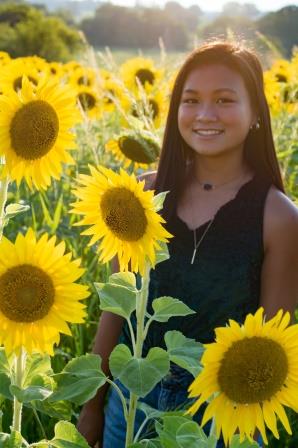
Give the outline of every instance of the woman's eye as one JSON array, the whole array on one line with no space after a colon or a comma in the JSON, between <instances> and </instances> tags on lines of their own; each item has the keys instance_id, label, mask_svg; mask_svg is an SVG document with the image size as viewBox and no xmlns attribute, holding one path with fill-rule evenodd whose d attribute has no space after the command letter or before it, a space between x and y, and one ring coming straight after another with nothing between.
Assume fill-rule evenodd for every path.
<instances>
[{"instance_id":1,"label":"woman's eye","mask_svg":"<svg viewBox=\"0 0 298 448\"><path fill-rule=\"evenodd\" d=\"M233 103L235 101L229 98L220 98L216 101L221 104L229 103Z\"/></svg>"},{"instance_id":2,"label":"woman's eye","mask_svg":"<svg viewBox=\"0 0 298 448\"><path fill-rule=\"evenodd\" d=\"M186 98L182 100L182 103L189 104L195 104L199 101L197 99L191 98Z\"/></svg>"}]
</instances>

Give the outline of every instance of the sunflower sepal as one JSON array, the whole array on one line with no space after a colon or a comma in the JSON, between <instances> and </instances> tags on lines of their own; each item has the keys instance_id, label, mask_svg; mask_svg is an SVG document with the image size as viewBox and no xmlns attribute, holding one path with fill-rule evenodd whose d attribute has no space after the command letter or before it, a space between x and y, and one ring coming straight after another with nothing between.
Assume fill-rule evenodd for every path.
<instances>
[{"instance_id":1,"label":"sunflower sepal","mask_svg":"<svg viewBox=\"0 0 298 448\"><path fill-rule=\"evenodd\" d=\"M164 376L169 372L170 364L168 353L164 350L162 348L156 347L150 349L146 357L145 358L133 356L129 348L123 344L118 344L111 353L109 360L110 360L109 364L111 372L114 378L118 378L124 386L128 388L131 393L143 398L147 395Z\"/></svg>"},{"instance_id":2,"label":"sunflower sepal","mask_svg":"<svg viewBox=\"0 0 298 448\"><path fill-rule=\"evenodd\" d=\"M101 357L98 355L92 354L88 354L72 359L59 374L53 375L56 383L56 388L53 393L48 399L50 403L63 400L68 400L78 405L81 405L95 396L98 389L106 383L107 379L101 368Z\"/></svg>"}]
</instances>

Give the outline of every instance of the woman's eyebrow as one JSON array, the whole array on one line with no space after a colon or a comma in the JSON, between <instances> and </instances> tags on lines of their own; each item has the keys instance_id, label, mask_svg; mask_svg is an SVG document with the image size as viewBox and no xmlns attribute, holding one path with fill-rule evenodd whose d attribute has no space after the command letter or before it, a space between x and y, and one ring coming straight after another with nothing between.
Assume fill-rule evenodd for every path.
<instances>
[{"instance_id":1,"label":"woman's eyebrow","mask_svg":"<svg viewBox=\"0 0 298 448\"><path fill-rule=\"evenodd\" d=\"M230 93L237 94L237 93L234 89L228 88L219 88L214 90L214 93L228 92ZM190 88L188 88L184 90L183 89L183 93L198 94L200 93L200 91Z\"/></svg>"}]
</instances>

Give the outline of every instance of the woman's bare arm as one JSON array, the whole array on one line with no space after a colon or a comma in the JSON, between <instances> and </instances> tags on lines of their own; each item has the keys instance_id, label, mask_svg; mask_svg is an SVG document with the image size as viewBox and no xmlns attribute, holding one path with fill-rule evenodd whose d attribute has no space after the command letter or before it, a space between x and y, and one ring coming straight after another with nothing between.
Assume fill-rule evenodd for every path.
<instances>
[{"instance_id":1,"label":"woman's bare arm","mask_svg":"<svg viewBox=\"0 0 298 448\"><path fill-rule=\"evenodd\" d=\"M293 320L294 312L298 302L298 209L287 197L275 188L273 186L269 191L264 214L264 245L265 255L262 269L261 286L261 294L260 305L264 307L267 320L275 315L281 307L284 311L289 311Z\"/></svg>"}]
</instances>

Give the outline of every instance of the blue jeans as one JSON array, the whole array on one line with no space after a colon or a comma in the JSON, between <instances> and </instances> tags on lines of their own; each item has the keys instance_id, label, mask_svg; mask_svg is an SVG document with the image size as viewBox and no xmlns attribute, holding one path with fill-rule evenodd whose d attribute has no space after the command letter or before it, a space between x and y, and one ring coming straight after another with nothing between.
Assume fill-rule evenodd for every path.
<instances>
[{"instance_id":1,"label":"blue jeans","mask_svg":"<svg viewBox=\"0 0 298 448\"><path fill-rule=\"evenodd\" d=\"M154 408L164 411L174 410L178 408L187 409L193 401L193 399L189 399L187 391L189 385L193 380L192 375L183 369L174 364L172 364L170 373L158 383L150 393L144 398L139 399ZM119 397L114 388L110 387L107 402L105 409L105 422L103 448L125 448L125 443L126 425L123 413L122 405ZM144 428L141 437L148 439L156 437L153 420L150 420ZM134 429L136 434L145 418L145 414L141 410L137 409ZM202 405L198 412L194 415L193 420L200 424L206 406ZM117 386L118 385L126 398L129 398L129 391L116 379ZM203 428L207 435L210 432L211 420ZM222 437L217 444L217 448L224 448L225 446Z\"/></svg>"}]
</instances>

